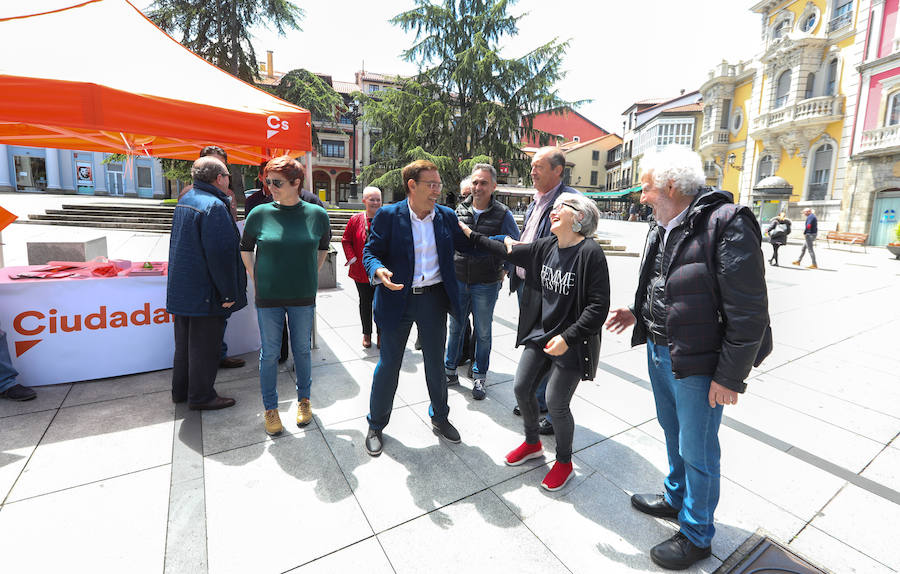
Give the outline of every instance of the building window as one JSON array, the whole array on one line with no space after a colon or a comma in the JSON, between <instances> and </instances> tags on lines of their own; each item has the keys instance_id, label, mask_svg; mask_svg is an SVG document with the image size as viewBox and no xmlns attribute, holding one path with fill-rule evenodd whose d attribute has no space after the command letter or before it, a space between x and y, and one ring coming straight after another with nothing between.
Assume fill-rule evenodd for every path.
<instances>
[{"instance_id":1,"label":"building window","mask_svg":"<svg viewBox=\"0 0 900 574\"><path fill-rule=\"evenodd\" d=\"M835 6L834 14L829 24L828 28L829 32L832 32L842 28L850 24L852 19L852 0L834 0Z\"/></svg>"},{"instance_id":2,"label":"building window","mask_svg":"<svg viewBox=\"0 0 900 574\"><path fill-rule=\"evenodd\" d=\"M758 165L756 182L757 184L763 179L772 175L773 168L772 161L772 157L769 155L764 155L760 160Z\"/></svg>"},{"instance_id":3,"label":"building window","mask_svg":"<svg viewBox=\"0 0 900 574\"><path fill-rule=\"evenodd\" d=\"M817 15L814 11L803 18L801 22L801 30L806 33L811 32L814 28L817 22Z\"/></svg>"},{"instance_id":4,"label":"building window","mask_svg":"<svg viewBox=\"0 0 900 574\"><path fill-rule=\"evenodd\" d=\"M720 129L728 129L729 122L729 118L731 114L731 103L732 103L730 99L723 100L721 116L720 125Z\"/></svg>"},{"instance_id":5,"label":"building window","mask_svg":"<svg viewBox=\"0 0 900 574\"><path fill-rule=\"evenodd\" d=\"M789 95L791 80L791 70L785 70L778 78L776 86L776 92L774 108L779 108L786 105Z\"/></svg>"},{"instance_id":6,"label":"building window","mask_svg":"<svg viewBox=\"0 0 900 574\"><path fill-rule=\"evenodd\" d=\"M684 123L660 124L656 129L657 132L655 146L662 147L670 145L681 145L690 147L693 139L693 123Z\"/></svg>"},{"instance_id":7,"label":"building window","mask_svg":"<svg viewBox=\"0 0 900 574\"><path fill-rule=\"evenodd\" d=\"M705 132L709 130L710 126L713 109L711 105L706 105L703 110L703 131Z\"/></svg>"},{"instance_id":8,"label":"building window","mask_svg":"<svg viewBox=\"0 0 900 574\"><path fill-rule=\"evenodd\" d=\"M591 171L590 182L590 186L595 187L598 185L598 180L599 172L597 171Z\"/></svg>"},{"instance_id":9,"label":"building window","mask_svg":"<svg viewBox=\"0 0 900 574\"><path fill-rule=\"evenodd\" d=\"M368 85L368 92L370 93L374 93L382 90L381 86L373 84Z\"/></svg>"},{"instance_id":10,"label":"building window","mask_svg":"<svg viewBox=\"0 0 900 574\"><path fill-rule=\"evenodd\" d=\"M826 95L832 96L835 95L836 91L837 74L838 62L836 58L831 60L828 66L827 80L826 89Z\"/></svg>"},{"instance_id":11,"label":"building window","mask_svg":"<svg viewBox=\"0 0 900 574\"><path fill-rule=\"evenodd\" d=\"M784 37L790 28L790 24L789 20L785 18L778 22L774 28L772 36L774 40Z\"/></svg>"},{"instance_id":12,"label":"building window","mask_svg":"<svg viewBox=\"0 0 900 574\"><path fill-rule=\"evenodd\" d=\"M595 162L599 161L600 157L600 151L598 150L593 150L592 153L592 161Z\"/></svg>"},{"instance_id":13,"label":"building window","mask_svg":"<svg viewBox=\"0 0 900 574\"><path fill-rule=\"evenodd\" d=\"M743 124L743 113L742 108L739 107L735 109L732 119L731 128L732 133L736 135L741 129Z\"/></svg>"},{"instance_id":14,"label":"building window","mask_svg":"<svg viewBox=\"0 0 900 574\"><path fill-rule=\"evenodd\" d=\"M152 172L150 167L146 166L136 166L137 184L137 188L152 188Z\"/></svg>"},{"instance_id":15,"label":"building window","mask_svg":"<svg viewBox=\"0 0 900 574\"><path fill-rule=\"evenodd\" d=\"M341 158L345 158L345 144L343 141L329 140L321 140L322 152L322 157Z\"/></svg>"},{"instance_id":16,"label":"building window","mask_svg":"<svg viewBox=\"0 0 900 574\"><path fill-rule=\"evenodd\" d=\"M887 119L886 125L891 126L900 124L900 91L892 95L889 100Z\"/></svg>"},{"instance_id":17,"label":"building window","mask_svg":"<svg viewBox=\"0 0 900 574\"><path fill-rule=\"evenodd\" d=\"M806 80L805 99L813 98L814 91L815 75L814 73L809 73Z\"/></svg>"},{"instance_id":18,"label":"building window","mask_svg":"<svg viewBox=\"0 0 900 574\"><path fill-rule=\"evenodd\" d=\"M573 141L576 142L580 142L580 136L573 136Z\"/></svg>"},{"instance_id":19,"label":"building window","mask_svg":"<svg viewBox=\"0 0 900 574\"><path fill-rule=\"evenodd\" d=\"M352 120L348 117L347 116L342 114L340 117L339 122L341 124L352 126Z\"/></svg>"},{"instance_id":20,"label":"building window","mask_svg":"<svg viewBox=\"0 0 900 574\"><path fill-rule=\"evenodd\" d=\"M814 154L813 168L811 171L811 177L808 188L807 200L822 200L826 199L830 177L832 163L833 147L829 144L824 144Z\"/></svg>"}]
</instances>

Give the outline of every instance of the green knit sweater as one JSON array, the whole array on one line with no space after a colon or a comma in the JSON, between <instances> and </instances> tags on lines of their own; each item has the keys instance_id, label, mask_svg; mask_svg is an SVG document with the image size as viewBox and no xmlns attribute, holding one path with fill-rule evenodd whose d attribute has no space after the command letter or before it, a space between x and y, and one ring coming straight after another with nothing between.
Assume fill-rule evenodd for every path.
<instances>
[{"instance_id":1,"label":"green knit sweater","mask_svg":"<svg viewBox=\"0 0 900 574\"><path fill-rule=\"evenodd\" d=\"M319 251L329 250L330 225L327 213L322 207L302 201L295 205L285 206L275 203L264 204L254 208L246 219L241 245L241 251L257 251L254 269L257 307L306 306L314 304L318 283L317 257Z\"/></svg>"}]
</instances>

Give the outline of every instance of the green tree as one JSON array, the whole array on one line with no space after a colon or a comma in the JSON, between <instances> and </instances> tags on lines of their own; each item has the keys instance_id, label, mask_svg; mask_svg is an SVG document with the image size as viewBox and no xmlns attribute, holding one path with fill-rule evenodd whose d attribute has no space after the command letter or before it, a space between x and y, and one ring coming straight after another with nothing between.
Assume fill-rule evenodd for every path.
<instances>
[{"instance_id":1,"label":"green tree","mask_svg":"<svg viewBox=\"0 0 900 574\"><path fill-rule=\"evenodd\" d=\"M568 102L559 97L554 85L566 75L561 66L569 42L554 39L518 57L505 58L498 47L504 38L518 33L519 16L510 16L506 10L515 0L442 0L437 5L429 0L415 0L416 7L394 17L390 22L416 34L414 44L402 54L407 61L422 62L419 75L402 83L399 90L385 93L381 100L369 100L365 119L382 128L382 139L375 146L376 152L389 148L404 150L419 145L433 153L456 158L470 158L480 154L494 158L495 162L508 161L521 173L527 173L527 159L517 145L521 138L536 137L544 145L555 136L533 128L531 117L538 112L576 106L584 102Z\"/></svg>"},{"instance_id":2,"label":"green tree","mask_svg":"<svg viewBox=\"0 0 900 574\"><path fill-rule=\"evenodd\" d=\"M213 2L209 0L155 0L148 10L148 17L161 28L171 34L181 33L180 43L216 66L248 82L254 82L258 77L257 59L251 40L250 29L258 25L273 28L282 36L287 29L300 30L299 23L304 17L303 11L288 0L230 0L226 2Z\"/></svg>"},{"instance_id":3,"label":"green tree","mask_svg":"<svg viewBox=\"0 0 900 574\"><path fill-rule=\"evenodd\" d=\"M347 111L343 99L334 89L319 77L305 69L295 69L283 76L278 85L268 89L273 94L287 101L309 110L314 121L322 121L335 122L338 114ZM312 124L312 143L316 148L320 149L317 126Z\"/></svg>"}]
</instances>

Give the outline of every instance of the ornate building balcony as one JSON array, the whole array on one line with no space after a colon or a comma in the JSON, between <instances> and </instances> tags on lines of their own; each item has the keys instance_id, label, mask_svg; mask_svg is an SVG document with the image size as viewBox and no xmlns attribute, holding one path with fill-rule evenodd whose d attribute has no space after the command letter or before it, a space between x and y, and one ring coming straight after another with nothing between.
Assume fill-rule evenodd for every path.
<instances>
[{"instance_id":1,"label":"ornate building balcony","mask_svg":"<svg viewBox=\"0 0 900 574\"><path fill-rule=\"evenodd\" d=\"M864 131L860 142L860 150L858 155L884 155L900 152L900 125L894 125L885 127Z\"/></svg>"},{"instance_id":2,"label":"ornate building balcony","mask_svg":"<svg viewBox=\"0 0 900 574\"><path fill-rule=\"evenodd\" d=\"M699 140L699 152L705 158L716 158L720 159L727 154L730 138L730 134L728 129L716 129L709 130L701 134Z\"/></svg>"},{"instance_id":3,"label":"ornate building balcony","mask_svg":"<svg viewBox=\"0 0 900 574\"><path fill-rule=\"evenodd\" d=\"M807 99L761 114L753 120L751 135L754 139L762 139L767 135L809 126L825 125L843 119L843 96L823 96Z\"/></svg>"}]
</instances>

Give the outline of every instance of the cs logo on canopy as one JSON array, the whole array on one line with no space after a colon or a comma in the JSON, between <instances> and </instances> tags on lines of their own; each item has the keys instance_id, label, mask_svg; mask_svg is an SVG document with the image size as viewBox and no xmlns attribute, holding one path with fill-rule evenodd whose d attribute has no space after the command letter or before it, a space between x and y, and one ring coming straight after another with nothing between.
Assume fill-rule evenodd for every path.
<instances>
[{"instance_id":1,"label":"cs logo on canopy","mask_svg":"<svg viewBox=\"0 0 900 574\"><path fill-rule=\"evenodd\" d=\"M282 121L277 115L271 115L266 118L267 128L267 139L269 139L276 135L281 131L289 131L289 123L286 119Z\"/></svg>"}]
</instances>

